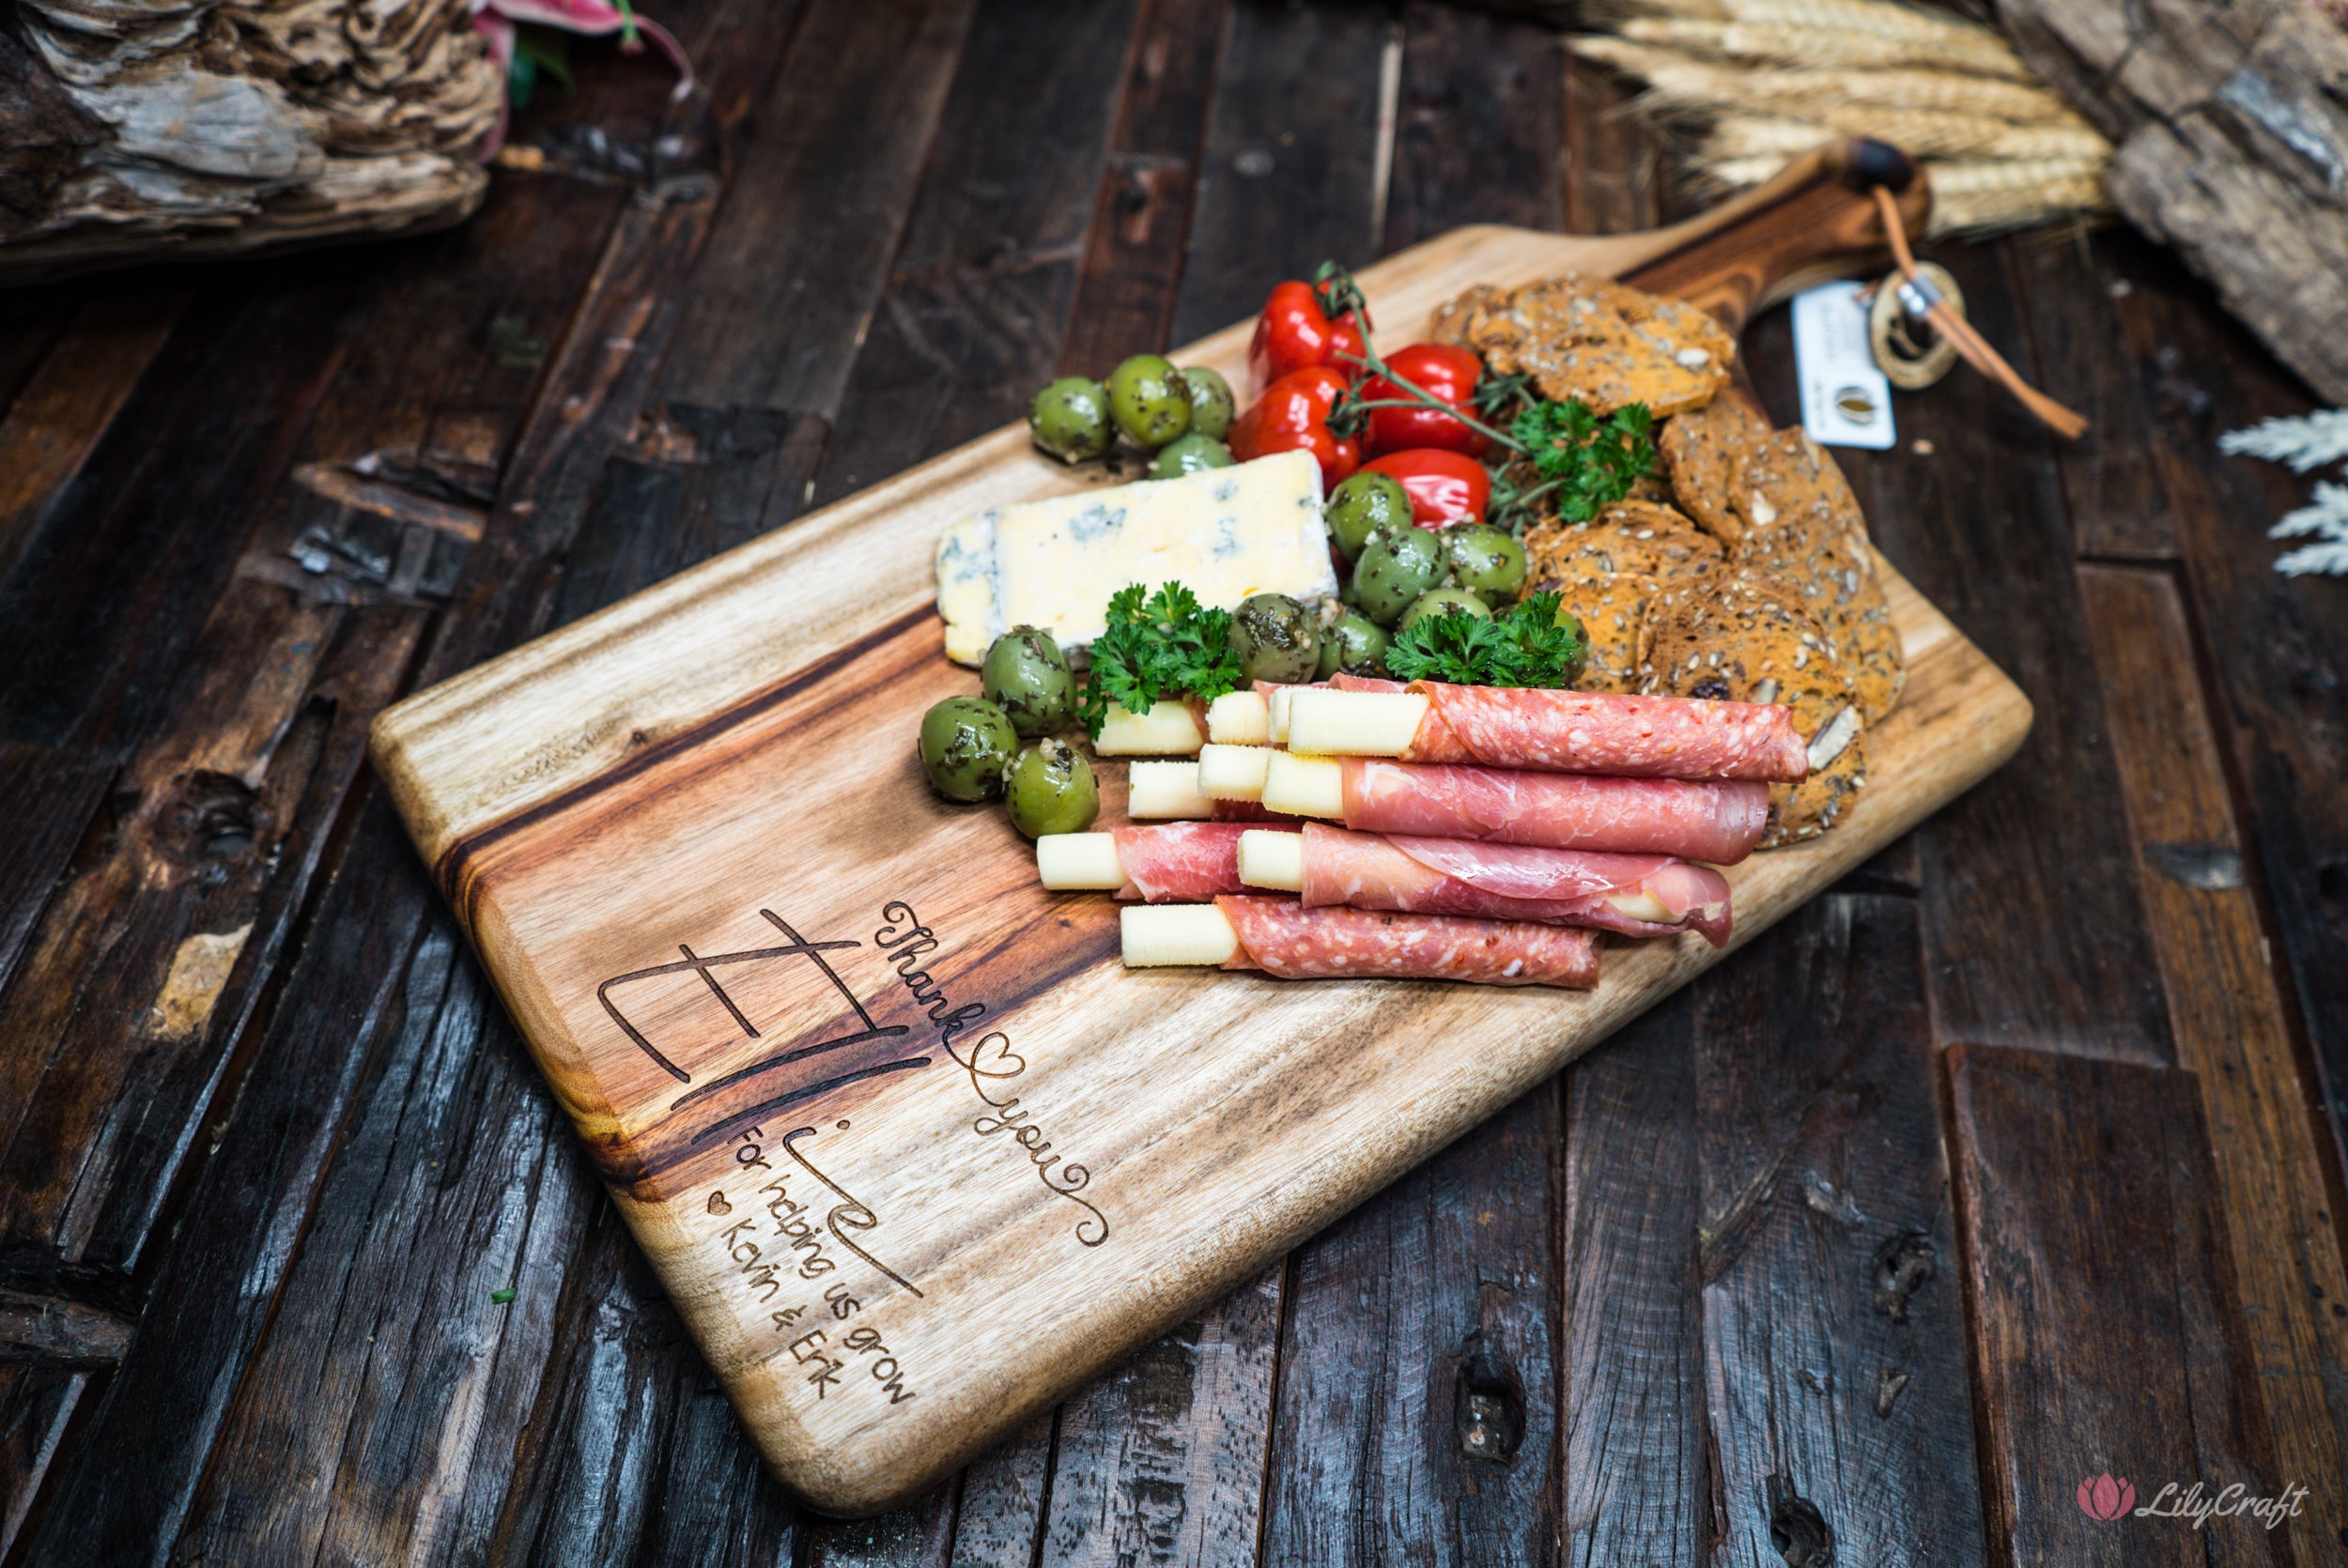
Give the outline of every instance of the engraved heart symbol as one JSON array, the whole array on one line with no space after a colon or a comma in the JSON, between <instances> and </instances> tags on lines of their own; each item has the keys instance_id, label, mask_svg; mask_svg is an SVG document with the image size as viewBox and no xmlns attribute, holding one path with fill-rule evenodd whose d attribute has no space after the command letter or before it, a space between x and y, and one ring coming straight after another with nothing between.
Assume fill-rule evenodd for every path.
<instances>
[{"instance_id":1,"label":"engraved heart symbol","mask_svg":"<svg viewBox=\"0 0 2348 1568\"><path fill-rule=\"evenodd\" d=\"M714 1191L710 1194L707 1204L707 1211L714 1215L724 1215L731 1212L731 1206L722 1191Z\"/></svg>"}]
</instances>

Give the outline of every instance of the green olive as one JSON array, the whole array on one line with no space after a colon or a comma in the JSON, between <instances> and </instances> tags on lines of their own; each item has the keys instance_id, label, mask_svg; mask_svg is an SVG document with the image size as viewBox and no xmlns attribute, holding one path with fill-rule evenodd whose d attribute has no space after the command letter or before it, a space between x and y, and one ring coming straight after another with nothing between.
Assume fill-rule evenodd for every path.
<instances>
[{"instance_id":1,"label":"green olive","mask_svg":"<svg viewBox=\"0 0 2348 1568\"><path fill-rule=\"evenodd\" d=\"M1582 619L1560 603L1552 623L1557 626L1570 628L1576 643L1576 648L1568 662L1566 673L1566 684L1569 685L1578 680L1585 669L1588 646L1586 632Z\"/></svg>"},{"instance_id":2,"label":"green olive","mask_svg":"<svg viewBox=\"0 0 2348 1568\"><path fill-rule=\"evenodd\" d=\"M1004 774L1018 743L1009 718L997 705L976 697L952 697L935 704L922 718L918 749L933 788L950 800L976 802L1001 793Z\"/></svg>"},{"instance_id":3,"label":"green olive","mask_svg":"<svg viewBox=\"0 0 2348 1568\"><path fill-rule=\"evenodd\" d=\"M1138 445L1153 449L1161 447L1189 431L1193 410L1183 376L1168 361L1158 355L1136 355L1124 360L1111 371L1106 382L1108 407L1117 427Z\"/></svg>"},{"instance_id":4,"label":"green olive","mask_svg":"<svg viewBox=\"0 0 2348 1568\"><path fill-rule=\"evenodd\" d=\"M1234 465L1235 459L1223 441L1195 432L1176 438L1158 451L1148 467L1148 477L1151 479L1168 479L1214 468L1227 468Z\"/></svg>"},{"instance_id":5,"label":"green olive","mask_svg":"<svg viewBox=\"0 0 2348 1568\"><path fill-rule=\"evenodd\" d=\"M1235 416L1235 400L1229 385L1220 373L1206 367L1182 367L1180 373L1186 386L1192 411L1190 425L1191 432L1218 441L1226 438Z\"/></svg>"},{"instance_id":6,"label":"green olive","mask_svg":"<svg viewBox=\"0 0 2348 1568\"><path fill-rule=\"evenodd\" d=\"M1030 738L1064 728L1072 721L1075 707L1075 683L1069 662L1048 632L1022 625L997 638L987 653L981 671L984 698L1002 710L1019 737Z\"/></svg>"},{"instance_id":7,"label":"green olive","mask_svg":"<svg viewBox=\"0 0 2348 1568\"><path fill-rule=\"evenodd\" d=\"M1357 606L1371 622L1392 628L1419 597L1440 585L1444 570L1440 541L1429 530L1408 526L1373 534L1364 546L1352 575Z\"/></svg>"},{"instance_id":8,"label":"green olive","mask_svg":"<svg viewBox=\"0 0 2348 1568\"><path fill-rule=\"evenodd\" d=\"M1248 596L1230 616L1228 639L1244 679L1291 683L1313 680L1321 652L1316 616L1294 598L1269 592Z\"/></svg>"},{"instance_id":9,"label":"green olive","mask_svg":"<svg viewBox=\"0 0 2348 1568\"><path fill-rule=\"evenodd\" d=\"M1005 776L1010 814L1014 826L1028 838L1084 831L1091 825L1099 811L1098 789L1091 768L1083 756L1061 741L1048 740L1021 753Z\"/></svg>"},{"instance_id":10,"label":"green olive","mask_svg":"<svg viewBox=\"0 0 2348 1568\"><path fill-rule=\"evenodd\" d=\"M1033 443L1045 453L1070 464L1099 457L1108 451L1116 436L1109 416L1108 395L1101 384L1086 377L1071 377L1055 380L1040 391L1031 401L1028 417Z\"/></svg>"},{"instance_id":11,"label":"green olive","mask_svg":"<svg viewBox=\"0 0 2348 1568\"><path fill-rule=\"evenodd\" d=\"M1405 630L1422 617L1432 615L1462 614L1475 618L1489 619L1491 612L1480 598L1466 590L1452 588L1444 588L1431 591L1421 595L1409 607L1398 623L1397 631Z\"/></svg>"},{"instance_id":12,"label":"green olive","mask_svg":"<svg viewBox=\"0 0 2348 1568\"><path fill-rule=\"evenodd\" d=\"M1337 484L1324 505L1324 517L1329 533L1340 554L1349 561L1358 561L1371 533L1397 532L1412 525L1413 511L1407 491L1392 475L1361 470Z\"/></svg>"},{"instance_id":13,"label":"green olive","mask_svg":"<svg viewBox=\"0 0 2348 1568\"><path fill-rule=\"evenodd\" d=\"M1341 614L1324 621L1317 673L1321 680L1339 671L1352 675L1382 677L1386 676L1385 655L1390 640L1387 633L1359 613L1340 607Z\"/></svg>"},{"instance_id":14,"label":"green olive","mask_svg":"<svg viewBox=\"0 0 2348 1568\"><path fill-rule=\"evenodd\" d=\"M1514 599L1525 581L1527 570L1526 553L1522 544L1504 530L1482 524L1464 524L1444 529L1441 535L1446 565L1456 585L1478 596L1488 607L1496 607Z\"/></svg>"}]
</instances>

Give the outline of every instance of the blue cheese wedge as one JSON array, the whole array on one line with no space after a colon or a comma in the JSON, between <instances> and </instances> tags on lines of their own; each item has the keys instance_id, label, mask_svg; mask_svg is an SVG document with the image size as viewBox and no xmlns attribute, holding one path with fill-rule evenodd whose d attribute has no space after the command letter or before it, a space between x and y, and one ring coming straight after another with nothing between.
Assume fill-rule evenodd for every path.
<instances>
[{"instance_id":1,"label":"blue cheese wedge","mask_svg":"<svg viewBox=\"0 0 2348 1568\"><path fill-rule=\"evenodd\" d=\"M1321 469L1310 453L1292 452L1169 480L1148 481L990 510L947 530L936 554L938 601L950 659L978 665L994 640L1012 626L1031 625L1050 631L1061 649L1074 653L1101 634L1110 595L1130 584L1184 583L1205 606L1229 608L1255 592L1274 592L1301 597L1337 592L1321 515Z\"/></svg>"}]
</instances>

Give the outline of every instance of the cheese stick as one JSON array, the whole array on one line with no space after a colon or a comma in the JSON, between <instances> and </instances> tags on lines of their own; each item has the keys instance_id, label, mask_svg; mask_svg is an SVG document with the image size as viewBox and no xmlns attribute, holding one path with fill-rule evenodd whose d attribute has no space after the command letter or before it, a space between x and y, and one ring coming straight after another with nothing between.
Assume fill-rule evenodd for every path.
<instances>
[{"instance_id":1,"label":"cheese stick","mask_svg":"<svg viewBox=\"0 0 2348 1568\"><path fill-rule=\"evenodd\" d=\"M1138 820L1173 819L1207 819L1213 815L1213 802L1199 791L1199 764L1195 761L1144 761L1130 763L1127 816Z\"/></svg>"},{"instance_id":2,"label":"cheese stick","mask_svg":"<svg viewBox=\"0 0 2348 1568\"><path fill-rule=\"evenodd\" d=\"M1269 703L1265 694L1253 690L1235 690L1215 699L1207 706L1208 740L1212 743L1239 746L1261 746L1270 742Z\"/></svg>"},{"instance_id":3,"label":"cheese stick","mask_svg":"<svg viewBox=\"0 0 2348 1568\"><path fill-rule=\"evenodd\" d=\"M1201 748L1198 764L1200 792L1213 800L1260 802L1271 759L1277 754L1270 746L1228 745L1210 742Z\"/></svg>"},{"instance_id":4,"label":"cheese stick","mask_svg":"<svg viewBox=\"0 0 2348 1568\"><path fill-rule=\"evenodd\" d=\"M1205 740L1198 722L1188 703L1173 699L1159 699L1146 715L1137 715L1119 704L1111 703L1100 735L1092 745L1099 756L1196 756Z\"/></svg>"},{"instance_id":5,"label":"cheese stick","mask_svg":"<svg viewBox=\"0 0 2348 1568\"><path fill-rule=\"evenodd\" d=\"M1389 757L1411 762L1479 764L1489 767L1645 777L1800 781L1808 774L1807 749L1785 705L1524 688L1475 687L1417 681L1401 692L1299 688L1289 699L1286 745L1301 754Z\"/></svg>"},{"instance_id":6,"label":"cheese stick","mask_svg":"<svg viewBox=\"0 0 2348 1568\"><path fill-rule=\"evenodd\" d=\"M1427 978L1507 986L1543 985L1584 990L1597 985L1599 966L1596 935L1587 930L1518 922L1376 914L1341 907L1309 909L1290 899L1219 897L1212 903L1131 906L1120 913L1122 956L1128 967L1202 966L1260 970L1283 978Z\"/></svg>"}]
</instances>

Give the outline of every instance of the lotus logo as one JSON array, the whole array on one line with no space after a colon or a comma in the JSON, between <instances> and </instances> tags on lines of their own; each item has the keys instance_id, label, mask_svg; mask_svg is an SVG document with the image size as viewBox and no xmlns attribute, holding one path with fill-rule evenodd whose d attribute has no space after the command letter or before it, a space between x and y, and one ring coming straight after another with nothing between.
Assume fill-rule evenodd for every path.
<instances>
[{"instance_id":1,"label":"lotus logo","mask_svg":"<svg viewBox=\"0 0 2348 1568\"><path fill-rule=\"evenodd\" d=\"M2135 1506L2137 1494L2132 1483L2124 1478L2116 1480L2108 1473L2080 1482L2076 1494L2078 1505L2088 1516L2103 1522L2114 1521L2127 1514Z\"/></svg>"}]
</instances>

